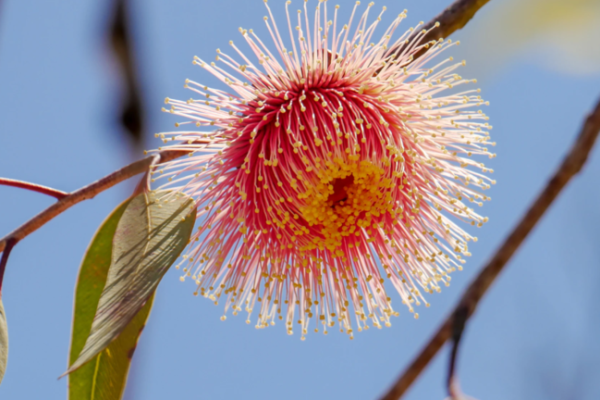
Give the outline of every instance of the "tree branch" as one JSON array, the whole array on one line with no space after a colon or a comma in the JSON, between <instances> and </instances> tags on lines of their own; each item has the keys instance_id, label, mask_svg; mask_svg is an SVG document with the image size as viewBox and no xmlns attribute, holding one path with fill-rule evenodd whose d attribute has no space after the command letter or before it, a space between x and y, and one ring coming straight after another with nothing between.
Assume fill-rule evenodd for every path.
<instances>
[{"instance_id":1,"label":"tree branch","mask_svg":"<svg viewBox=\"0 0 600 400\"><path fill-rule=\"evenodd\" d=\"M441 13L424 25L422 29L428 30L434 27L437 22L441 23L439 27L430 31L429 33L422 38L421 43L425 43L432 40L437 40L440 38L446 38L456 31L463 28L471 18L473 18L477 11L486 4L490 0L457 0L449 6Z\"/></svg>"},{"instance_id":2,"label":"tree branch","mask_svg":"<svg viewBox=\"0 0 600 400\"><path fill-rule=\"evenodd\" d=\"M0 185L16 187L44 194L60 199L68 195L68 193L48 187L41 185L36 184L23 181L6 178L0 178Z\"/></svg>"},{"instance_id":3,"label":"tree branch","mask_svg":"<svg viewBox=\"0 0 600 400\"><path fill-rule=\"evenodd\" d=\"M573 176L579 172L586 161L600 131L600 99L594 109L588 116L577 138L570 151L554 175L523 217L491 259L467 289L452 313L444 322L419 354L380 400L394 400L399 399L416 379L445 343L453 334L453 329L456 325L454 319L461 308L467 309L467 319L473 314L478 303L507 263L550 206Z\"/></svg>"},{"instance_id":4,"label":"tree branch","mask_svg":"<svg viewBox=\"0 0 600 400\"><path fill-rule=\"evenodd\" d=\"M120 169L93 183L68 194L64 197L0 240L0 252L7 248L7 242L12 239L16 243L42 226L46 223L72 206L82 201L92 198L99 193L131 177L143 172L147 171L149 167L155 163L168 161L176 158L186 153L185 151L168 150L140 160Z\"/></svg>"}]
</instances>

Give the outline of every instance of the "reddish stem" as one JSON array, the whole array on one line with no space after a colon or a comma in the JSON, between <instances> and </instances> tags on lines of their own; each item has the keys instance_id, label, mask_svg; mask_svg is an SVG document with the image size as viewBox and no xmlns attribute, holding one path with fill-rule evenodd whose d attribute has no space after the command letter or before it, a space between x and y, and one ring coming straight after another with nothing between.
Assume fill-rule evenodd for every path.
<instances>
[{"instance_id":1,"label":"reddish stem","mask_svg":"<svg viewBox=\"0 0 600 400\"><path fill-rule=\"evenodd\" d=\"M67 209L80 202L92 198L97 194L115 185L120 182L140 173L147 171L149 167L159 162L166 162L188 153L187 151L171 150L167 150L135 162L95 182L68 194L58 201L3 238L0 238L0 253L4 250L9 240L13 238L18 242Z\"/></svg>"},{"instance_id":2,"label":"reddish stem","mask_svg":"<svg viewBox=\"0 0 600 400\"><path fill-rule=\"evenodd\" d=\"M12 238L11 238L7 240L5 249L4 250L0 259L0 295L1 297L2 286L4 275L4 274L10 253L17 241L16 239Z\"/></svg>"},{"instance_id":3,"label":"reddish stem","mask_svg":"<svg viewBox=\"0 0 600 400\"><path fill-rule=\"evenodd\" d=\"M36 184L23 181L6 178L0 178L0 185L16 187L48 195L54 197L59 200L67 196L68 193L48 187Z\"/></svg>"}]
</instances>

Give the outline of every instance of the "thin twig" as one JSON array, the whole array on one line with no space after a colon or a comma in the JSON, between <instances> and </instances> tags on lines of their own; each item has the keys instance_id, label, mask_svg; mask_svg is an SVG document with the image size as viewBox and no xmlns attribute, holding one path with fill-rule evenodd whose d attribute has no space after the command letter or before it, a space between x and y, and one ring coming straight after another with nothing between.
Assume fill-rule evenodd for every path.
<instances>
[{"instance_id":1,"label":"thin twig","mask_svg":"<svg viewBox=\"0 0 600 400\"><path fill-rule=\"evenodd\" d=\"M507 263L561 191L575 174L579 172L586 161L600 131L600 99L594 109L588 116L577 138L570 151L554 175L520 221L495 254L467 289L455 309L445 321L418 355L381 399L386 400L395 400L400 398L425 368L448 339L452 336L456 311L464 307L467 311L468 319L473 313L478 303Z\"/></svg>"},{"instance_id":2,"label":"thin twig","mask_svg":"<svg viewBox=\"0 0 600 400\"><path fill-rule=\"evenodd\" d=\"M456 394L452 392L455 385L456 379L456 368L458 349L464 331L465 325L469 315L467 307L461 307L456 309L453 315L452 343L452 347L448 370L447 385L449 394L452 398Z\"/></svg>"},{"instance_id":3,"label":"thin twig","mask_svg":"<svg viewBox=\"0 0 600 400\"><path fill-rule=\"evenodd\" d=\"M68 195L68 193L55 189L41 185L36 184L23 181L6 178L0 178L0 185L20 188L48 195L56 198L60 200L61 199Z\"/></svg>"},{"instance_id":4,"label":"thin twig","mask_svg":"<svg viewBox=\"0 0 600 400\"><path fill-rule=\"evenodd\" d=\"M72 192L40 213L18 228L0 240L0 252L4 250L9 240L12 239L19 241L36 230L55 217L74 205L84 200L90 199L99 193L133 176L146 171L152 165L155 158L159 158L160 162L165 162L181 156L187 152L170 150L172 151L164 151L133 163L91 184Z\"/></svg>"},{"instance_id":5,"label":"thin twig","mask_svg":"<svg viewBox=\"0 0 600 400\"><path fill-rule=\"evenodd\" d=\"M449 364L447 382L447 387L448 393L451 399L458 399L462 398L462 394L460 390L456 373L456 368L459 345L464 331L465 325L469 316L469 309L463 306L456 309L453 314L452 339L452 346Z\"/></svg>"}]
</instances>

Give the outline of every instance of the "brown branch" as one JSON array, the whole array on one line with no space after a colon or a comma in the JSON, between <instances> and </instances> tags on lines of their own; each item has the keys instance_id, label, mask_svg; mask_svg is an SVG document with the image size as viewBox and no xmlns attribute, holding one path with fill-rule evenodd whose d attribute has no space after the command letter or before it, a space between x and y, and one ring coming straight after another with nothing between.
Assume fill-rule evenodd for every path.
<instances>
[{"instance_id":1,"label":"brown branch","mask_svg":"<svg viewBox=\"0 0 600 400\"><path fill-rule=\"evenodd\" d=\"M64 197L0 240L0 253L6 248L9 240L19 241L36 230L55 217L74 205L82 201L92 198L99 193L133 176L146 171L155 162L165 162L176 158L186 153L185 151L179 151L172 150L161 152L155 155L140 160L120 169L93 183L68 194Z\"/></svg>"},{"instance_id":2,"label":"brown branch","mask_svg":"<svg viewBox=\"0 0 600 400\"><path fill-rule=\"evenodd\" d=\"M471 18L473 18L477 11L486 4L490 0L456 0L441 13L424 25L412 33L411 38L421 33L421 31L428 31L418 42L424 44L446 38L456 31L464 27ZM412 56L415 60L420 57L427 51L428 46L424 46ZM391 51L397 55L402 53L402 47L406 45L411 46L410 39L408 43L400 45L400 49L397 48Z\"/></svg>"},{"instance_id":3,"label":"brown branch","mask_svg":"<svg viewBox=\"0 0 600 400\"><path fill-rule=\"evenodd\" d=\"M419 39L419 44L425 44L429 42L434 42L449 36L454 32L464 27L469 20L475 15L478 10L486 4L490 0L456 0L441 13L424 25L412 33L408 41L391 50L394 58L403 53L405 46L412 47L411 39L418 35L423 31L427 31L426 35ZM424 46L411 56L416 59L425 54L429 46Z\"/></svg>"},{"instance_id":4,"label":"brown branch","mask_svg":"<svg viewBox=\"0 0 600 400\"><path fill-rule=\"evenodd\" d=\"M23 181L6 178L0 178L0 185L15 187L25 189L36 192L44 194L60 199L68 195L68 193L55 189L41 185L36 184Z\"/></svg>"},{"instance_id":5,"label":"brown branch","mask_svg":"<svg viewBox=\"0 0 600 400\"><path fill-rule=\"evenodd\" d=\"M572 177L579 172L586 161L600 131L600 99L594 109L588 116L577 138L570 151L554 175L520 221L495 254L467 289L455 309L439 328L417 357L412 362L388 391L381 399L386 400L395 400L400 398L425 368L448 339L452 336L455 316L459 309L466 308L469 317L473 314L478 303L507 263L537 223Z\"/></svg>"},{"instance_id":6,"label":"brown branch","mask_svg":"<svg viewBox=\"0 0 600 400\"><path fill-rule=\"evenodd\" d=\"M437 22L441 23L439 27L428 32L423 38L420 43L426 43L427 41L436 40L450 36L454 32L464 27L471 18L473 18L477 11L486 4L490 0L457 0L429 22L423 26L423 29L428 30L434 27Z\"/></svg>"}]
</instances>

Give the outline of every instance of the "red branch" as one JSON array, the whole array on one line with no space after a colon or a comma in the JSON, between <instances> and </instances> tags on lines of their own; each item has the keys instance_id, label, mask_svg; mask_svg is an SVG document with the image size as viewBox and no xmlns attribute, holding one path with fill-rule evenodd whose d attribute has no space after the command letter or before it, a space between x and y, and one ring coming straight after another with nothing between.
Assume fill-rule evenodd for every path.
<instances>
[{"instance_id":1,"label":"red branch","mask_svg":"<svg viewBox=\"0 0 600 400\"><path fill-rule=\"evenodd\" d=\"M36 184L23 181L0 177L0 185L16 187L48 195L56 198L60 200L61 199L68 195L68 193L59 190L44 186Z\"/></svg>"},{"instance_id":2,"label":"red branch","mask_svg":"<svg viewBox=\"0 0 600 400\"><path fill-rule=\"evenodd\" d=\"M92 198L99 193L131 177L143 172L147 171L150 166L158 162L165 162L181 156L182 155L188 153L184 151L164 151L150 157L140 160L120 169L93 183L70 193L65 196L55 203L0 240L0 252L4 250L9 240L13 239L16 243L42 226L46 223L72 206L82 201Z\"/></svg>"}]
</instances>

